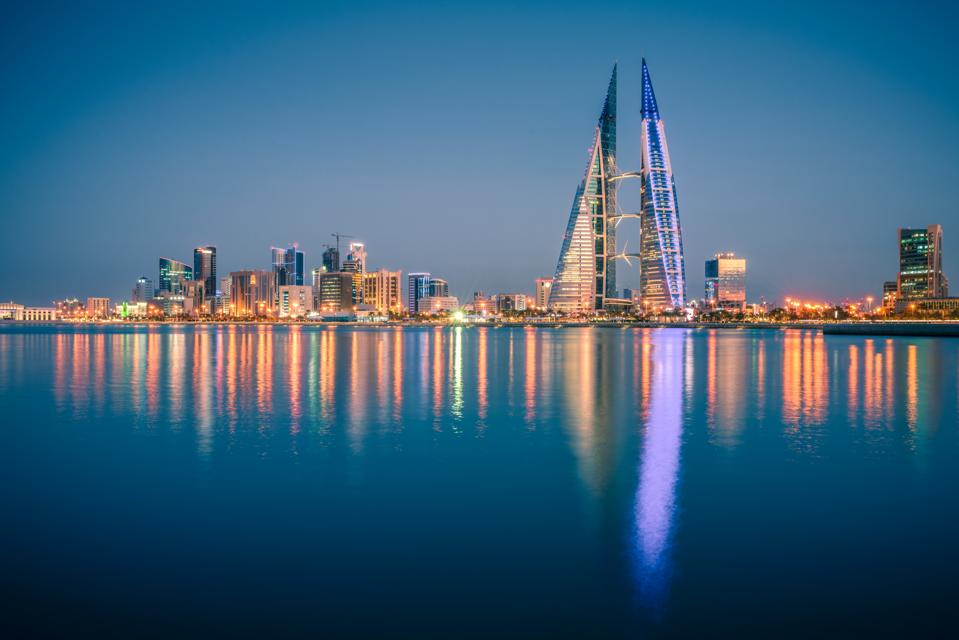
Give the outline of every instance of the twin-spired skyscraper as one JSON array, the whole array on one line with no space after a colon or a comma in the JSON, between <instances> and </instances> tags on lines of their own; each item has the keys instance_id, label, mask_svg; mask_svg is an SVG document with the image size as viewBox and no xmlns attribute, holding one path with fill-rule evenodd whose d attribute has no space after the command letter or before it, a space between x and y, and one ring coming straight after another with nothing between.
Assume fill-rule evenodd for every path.
<instances>
[{"instance_id":1,"label":"twin-spired skyscraper","mask_svg":"<svg viewBox=\"0 0 959 640\"><path fill-rule=\"evenodd\" d=\"M641 172L620 173L616 163L617 66L614 66L603 107L596 129L585 174L576 192L555 274L548 305L553 309L575 313L588 312L605 309L607 299L617 298L615 259L639 258L641 283L640 290L644 307L650 310L680 308L686 304L686 282L681 230L675 184L664 129L645 60L642 61ZM616 201L616 182L626 178L639 178L642 183L640 210L638 214L625 214L618 211ZM640 218L640 254L617 253L615 226L622 218Z\"/></svg>"}]
</instances>

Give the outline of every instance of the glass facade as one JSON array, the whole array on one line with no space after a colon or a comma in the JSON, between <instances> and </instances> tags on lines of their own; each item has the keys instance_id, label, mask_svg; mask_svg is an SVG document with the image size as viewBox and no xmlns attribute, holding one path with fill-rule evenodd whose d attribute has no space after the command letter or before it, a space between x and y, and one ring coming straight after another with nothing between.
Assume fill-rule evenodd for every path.
<instances>
[{"instance_id":1,"label":"glass facade","mask_svg":"<svg viewBox=\"0 0 959 640\"><path fill-rule=\"evenodd\" d=\"M194 262L193 271L195 280L203 282L205 298L209 300L211 308L208 310L212 313L216 311L217 274L216 267L216 246L205 246L194 249Z\"/></svg>"},{"instance_id":2,"label":"glass facade","mask_svg":"<svg viewBox=\"0 0 959 640\"><path fill-rule=\"evenodd\" d=\"M161 257L159 260L159 269L158 292L167 292L179 295L183 293L184 287L184 282L193 279L193 271L191 267L184 263L173 259Z\"/></svg>"},{"instance_id":3,"label":"glass facade","mask_svg":"<svg viewBox=\"0 0 959 640\"><path fill-rule=\"evenodd\" d=\"M614 66L603 107L596 129L585 175L576 190L549 297L549 308L572 313L580 313L604 308L606 297L616 297L615 271L612 256L615 252L615 236L609 217L615 210L615 191L610 179L616 172L616 128L617 68Z\"/></svg>"},{"instance_id":4,"label":"glass facade","mask_svg":"<svg viewBox=\"0 0 959 640\"><path fill-rule=\"evenodd\" d=\"M663 121L661 119L646 62L642 61L642 75L641 179L642 177L640 259L641 294L644 306L651 309L683 308L686 303L686 280L681 228L676 191Z\"/></svg>"},{"instance_id":5,"label":"glass facade","mask_svg":"<svg viewBox=\"0 0 959 640\"><path fill-rule=\"evenodd\" d=\"M707 308L735 311L744 311L746 304L746 261L742 258L738 258L732 253L720 253L705 262L705 300Z\"/></svg>"},{"instance_id":6,"label":"glass facade","mask_svg":"<svg viewBox=\"0 0 959 640\"><path fill-rule=\"evenodd\" d=\"M898 300L916 300L928 298L942 298L948 296L948 284L942 270L942 230L940 225L931 225L924 229L899 229L899 255Z\"/></svg>"},{"instance_id":7,"label":"glass facade","mask_svg":"<svg viewBox=\"0 0 959 640\"><path fill-rule=\"evenodd\" d=\"M431 274L425 272L408 274L407 297L407 306L410 313L415 313L419 312L419 300L430 296L430 290Z\"/></svg>"},{"instance_id":8,"label":"glass facade","mask_svg":"<svg viewBox=\"0 0 959 640\"><path fill-rule=\"evenodd\" d=\"M304 255L294 243L286 248L272 248L272 266L275 292L280 286L291 285L300 286L304 284Z\"/></svg>"}]
</instances>

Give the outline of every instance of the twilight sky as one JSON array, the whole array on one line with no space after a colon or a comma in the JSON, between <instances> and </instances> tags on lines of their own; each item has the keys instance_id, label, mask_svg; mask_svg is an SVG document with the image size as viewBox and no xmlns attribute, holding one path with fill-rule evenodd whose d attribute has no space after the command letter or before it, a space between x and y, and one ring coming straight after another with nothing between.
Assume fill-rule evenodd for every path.
<instances>
[{"instance_id":1,"label":"twilight sky","mask_svg":"<svg viewBox=\"0 0 959 640\"><path fill-rule=\"evenodd\" d=\"M944 224L945 270L959 291L959 19L954 3L735 2L511 3L212 3L166 1L154 3L3 3L0 22L0 299L40 305L65 296L125 298L140 274L156 279L159 254L191 262L193 246L217 244L220 271L268 267L271 246L298 240L312 268L334 230L366 241L370 266L429 271L449 279L453 293L531 291L533 277L553 274L574 191L581 175L613 60L620 60L619 151L621 168L638 170L640 57L646 57L666 127L684 230L690 297L702 297L703 259L719 250L734 251L748 258L748 297L880 295L882 281L896 274L896 227ZM626 185L619 196L626 209L638 208L639 188ZM637 248L638 227L625 221L618 237ZM620 266L620 287L636 284L636 271Z\"/></svg>"}]
</instances>

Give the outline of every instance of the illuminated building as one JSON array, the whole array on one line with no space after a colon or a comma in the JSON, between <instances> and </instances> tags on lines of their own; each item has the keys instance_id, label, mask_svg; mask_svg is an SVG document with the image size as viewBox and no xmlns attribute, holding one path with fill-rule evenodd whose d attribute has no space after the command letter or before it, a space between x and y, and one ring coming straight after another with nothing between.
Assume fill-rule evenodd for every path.
<instances>
[{"instance_id":1,"label":"illuminated building","mask_svg":"<svg viewBox=\"0 0 959 640\"><path fill-rule=\"evenodd\" d=\"M349 251L342 265L342 272L354 273L353 282L353 305L365 302L363 295L363 275L366 271L366 261L367 255L364 244L359 242L351 242L349 245Z\"/></svg>"},{"instance_id":2,"label":"illuminated building","mask_svg":"<svg viewBox=\"0 0 959 640\"><path fill-rule=\"evenodd\" d=\"M167 292L175 294L182 294L185 281L193 280L193 271L191 267L184 263L170 258L159 257L159 269L158 292Z\"/></svg>"},{"instance_id":3,"label":"illuminated building","mask_svg":"<svg viewBox=\"0 0 959 640\"><path fill-rule=\"evenodd\" d=\"M496 310L500 313L514 311L525 311L527 307L527 296L524 294L498 294L495 296Z\"/></svg>"},{"instance_id":4,"label":"illuminated building","mask_svg":"<svg viewBox=\"0 0 959 640\"><path fill-rule=\"evenodd\" d=\"M407 307L410 313L414 314L419 312L419 300L429 296L429 287L431 279L431 274L424 272L408 273L407 288Z\"/></svg>"},{"instance_id":5,"label":"illuminated building","mask_svg":"<svg viewBox=\"0 0 959 640\"><path fill-rule=\"evenodd\" d=\"M201 280L186 281L183 291L183 313L190 316L203 315L210 313L205 287L205 282Z\"/></svg>"},{"instance_id":6,"label":"illuminated building","mask_svg":"<svg viewBox=\"0 0 959 640\"><path fill-rule=\"evenodd\" d=\"M543 277L535 279L535 307L539 309L543 309L547 308L553 281L552 278Z\"/></svg>"},{"instance_id":7,"label":"illuminated building","mask_svg":"<svg viewBox=\"0 0 959 640\"><path fill-rule=\"evenodd\" d=\"M898 283L895 281L886 281L883 283L882 306L885 311L892 311L895 309L898 296Z\"/></svg>"},{"instance_id":8,"label":"illuminated building","mask_svg":"<svg viewBox=\"0 0 959 640\"><path fill-rule=\"evenodd\" d=\"M222 312L223 309L229 309L230 302L232 281L231 277L224 277L220 279L219 302L218 312Z\"/></svg>"},{"instance_id":9,"label":"illuminated building","mask_svg":"<svg viewBox=\"0 0 959 640\"><path fill-rule=\"evenodd\" d=\"M23 310L23 320L27 322L52 322L58 320L59 316L55 307L25 307Z\"/></svg>"},{"instance_id":10,"label":"illuminated building","mask_svg":"<svg viewBox=\"0 0 959 640\"><path fill-rule=\"evenodd\" d=\"M605 297L615 297L616 292L613 256L616 247L613 226L608 218L615 210L615 188L610 179L616 172L616 126L617 70L614 65L601 114L595 130L585 173L576 190L551 289L548 306L558 310L573 313L582 313L604 308Z\"/></svg>"},{"instance_id":11,"label":"illuminated building","mask_svg":"<svg viewBox=\"0 0 959 640\"><path fill-rule=\"evenodd\" d=\"M75 318L83 316L85 312L84 304L77 299L73 298L55 302L55 306L58 312L59 318Z\"/></svg>"},{"instance_id":12,"label":"illuminated building","mask_svg":"<svg viewBox=\"0 0 959 640\"><path fill-rule=\"evenodd\" d=\"M132 293L133 301L138 302L147 302L154 297L155 293L152 280L145 276L141 276L137 281Z\"/></svg>"},{"instance_id":13,"label":"illuminated building","mask_svg":"<svg viewBox=\"0 0 959 640\"><path fill-rule=\"evenodd\" d=\"M110 314L110 302L109 298L101 297L88 297L86 303L86 316L92 318L107 318Z\"/></svg>"},{"instance_id":14,"label":"illuminated building","mask_svg":"<svg viewBox=\"0 0 959 640\"><path fill-rule=\"evenodd\" d=\"M401 311L401 279L402 275L400 271L391 271L384 268L374 272L363 273L363 292L362 296L364 303L370 305L379 313L397 312Z\"/></svg>"},{"instance_id":15,"label":"illuminated building","mask_svg":"<svg viewBox=\"0 0 959 640\"><path fill-rule=\"evenodd\" d=\"M443 312L452 312L459 308L459 302L457 298L452 296L427 296L419 300L419 313L436 314Z\"/></svg>"},{"instance_id":16,"label":"illuminated building","mask_svg":"<svg viewBox=\"0 0 959 640\"><path fill-rule=\"evenodd\" d=\"M299 285L284 285L280 287L278 296L279 302L279 317L284 318L298 318L303 317L314 310L314 301L313 290L311 286Z\"/></svg>"},{"instance_id":17,"label":"illuminated building","mask_svg":"<svg viewBox=\"0 0 959 640\"><path fill-rule=\"evenodd\" d=\"M319 312L324 313L346 311L352 310L353 304L353 273L347 272L335 272L331 273L322 273L320 279Z\"/></svg>"},{"instance_id":18,"label":"illuminated building","mask_svg":"<svg viewBox=\"0 0 959 640\"><path fill-rule=\"evenodd\" d=\"M474 313L481 315L485 315L491 312L495 308L489 298L485 296L485 292L478 291L473 294L472 308Z\"/></svg>"},{"instance_id":19,"label":"illuminated building","mask_svg":"<svg viewBox=\"0 0 959 640\"><path fill-rule=\"evenodd\" d=\"M641 206L640 267L641 296L644 305L651 309L682 308L686 303L686 280L681 227L674 178L665 133L664 123L661 118L645 60L642 61L642 73L641 178L642 182Z\"/></svg>"},{"instance_id":20,"label":"illuminated building","mask_svg":"<svg viewBox=\"0 0 959 640\"><path fill-rule=\"evenodd\" d=\"M448 281L441 278L431 278L429 282L428 289L430 297L449 297Z\"/></svg>"},{"instance_id":21,"label":"illuminated building","mask_svg":"<svg viewBox=\"0 0 959 640\"><path fill-rule=\"evenodd\" d=\"M5 320L22 321L24 317L24 312L25 308L24 305L18 304L11 301L4 303L0 303L0 319Z\"/></svg>"},{"instance_id":22,"label":"illuminated building","mask_svg":"<svg viewBox=\"0 0 959 640\"><path fill-rule=\"evenodd\" d=\"M746 304L746 259L736 257L734 253L717 253L714 258L705 261L705 300L707 308L714 309L723 309L733 311L744 311Z\"/></svg>"},{"instance_id":23,"label":"illuminated building","mask_svg":"<svg viewBox=\"0 0 959 640\"><path fill-rule=\"evenodd\" d=\"M905 301L929 298L946 298L948 294L948 282L942 271L942 229L940 225L931 225L924 229L910 229L900 228L898 232L899 242L898 300Z\"/></svg>"},{"instance_id":24,"label":"illuminated building","mask_svg":"<svg viewBox=\"0 0 959 640\"><path fill-rule=\"evenodd\" d=\"M271 315L275 298L274 287L275 272L263 270L244 270L231 273L230 295L231 317L251 317Z\"/></svg>"},{"instance_id":25,"label":"illuminated building","mask_svg":"<svg viewBox=\"0 0 959 640\"><path fill-rule=\"evenodd\" d=\"M214 313L216 309L217 274L216 246L205 246L194 249L193 280L202 282L204 298L200 303L207 305L209 313Z\"/></svg>"}]
</instances>

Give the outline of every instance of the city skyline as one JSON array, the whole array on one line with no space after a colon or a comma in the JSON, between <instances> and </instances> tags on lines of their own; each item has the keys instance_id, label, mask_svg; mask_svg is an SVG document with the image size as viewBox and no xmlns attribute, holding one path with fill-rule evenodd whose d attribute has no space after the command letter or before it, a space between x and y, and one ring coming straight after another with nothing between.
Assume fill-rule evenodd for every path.
<instances>
[{"instance_id":1,"label":"city skyline","mask_svg":"<svg viewBox=\"0 0 959 640\"><path fill-rule=\"evenodd\" d=\"M900 30L885 29L893 12L839 5L830 24L812 23L816 5L704 11L699 18L682 9L622 10L609 39L585 54L565 45L579 26L578 13L563 5L546 12L532 6L515 11L508 27L494 20L495 11L425 9L406 17L390 9L274 13L264 22L254 10L224 21L210 15L136 14L112 8L107 21L130 20L129 30L102 38L94 21L77 21L69 8L42 15L22 7L5 22L5 42L19 51L0 71L10 96L0 119L0 134L9 142L0 156L0 206L7 231L0 242L0 297L39 305L74 295L126 298L137 275L156 279L156 256L170 256L189 265L194 247L217 246L217 274L270 267L261 257L270 246L299 241L309 267L317 266L331 230L346 229L370 246L380 267L443 274L462 300L474 290L532 292L532 282L556 265L557 230L569 211L570 176L582 172L583 125L596 117L595 85L617 58L628 81L621 86L620 166L638 167L639 113L642 98L635 79L644 54L654 69L681 193L689 298L703 290L700 263L719 251L732 251L750 260L749 298L780 299L787 294L835 299L880 294L880 283L896 272L894 229L944 226L943 272L956 278L958 255L949 249L957 213L955 149L959 131L953 108L958 86L944 61L954 59L955 45L944 35L955 9L926 7ZM916 179L924 197L918 205L897 185L895 156L925 157L927 167ZM426 29L443 37L389 60L375 52ZM22 278L22 268L37 241L51 257ZM438 157L440 174L427 185L412 171ZM619 263L617 288L637 288L636 269ZM323 54L348 41L343 69L331 69ZM636 210L639 189L624 184L620 197L623 210ZM622 37L642 20L644 38L636 44ZM838 220L856 233L823 233L823 226ZM709 48L724 51L721 61L704 54ZM423 57L425 52L447 50L456 55ZM826 155L812 140L829 140ZM211 36L219 53L203 48ZM485 46L494 35L502 50ZM159 53L135 43L157 43ZM693 38L705 41L691 54ZM62 73L68 60L76 73Z\"/></svg>"}]
</instances>

